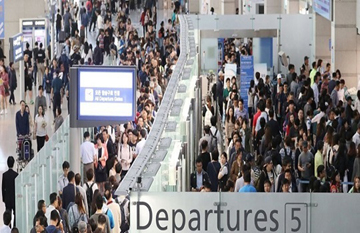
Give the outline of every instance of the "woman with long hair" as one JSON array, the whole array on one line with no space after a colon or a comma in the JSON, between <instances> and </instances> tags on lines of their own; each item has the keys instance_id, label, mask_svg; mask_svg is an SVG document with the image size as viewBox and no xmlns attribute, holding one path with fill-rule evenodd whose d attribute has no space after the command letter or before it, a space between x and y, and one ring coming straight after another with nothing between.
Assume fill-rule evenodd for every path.
<instances>
[{"instance_id":1,"label":"woman with long hair","mask_svg":"<svg viewBox=\"0 0 360 233\"><path fill-rule=\"evenodd\" d=\"M326 131L325 129L326 127L326 121L325 117L322 117L320 120L319 124L317 124L316 133L316 144L319 141L323 141Z\"/></svg>"},{"instance_id":2,"label":"woman with long hair","mask_svg":"<svg viewBox=\"0 0 360 233\"><path fill-rule=\"evenodd\" d=\"M133 159L131 148L128 144L129 140L128 134L124 132L121 136L120 139L118 148L118 161L120 161L122 168L121 176L122 178L125 176L129 169L132 161Z\"/></svg>"},{"instance_id":3,"label":"woman with long hair","mask_svg":"<svg viewBox=\"0 0 360 233\"><path fill-rule=\"evenodd\" d=\"M34 128L34 139L36 136L37 144L37 151L39 152L42 147L44 146L47 133L46 126L47 128L47 122L45 117L45 113L42 105L39 105L37 112L38 110L36 117L35 115Z\"/></svg>"},{"instance_id":4,"label":"woman with long hair","mask_svg":"<svg viewBox=\"0 0 360 233\"><path fill-rule=\"evenodd\" d=\"M342 187L341 182L340 175L339 171L335 170L332 175L331 177L330 190L331 193L341 193L342 191Z\"/></svg>"},{"instance_id":5,"label":"woman with long hair","mask_svg":"<svg viewBox=\"0 0 360 233\"><path fill-rule=\"evenodd\" d=\"M231 135L234 130L235 125L235 121L234 108L235 107L231 106L230 105L228 113L226 114L225 129L225 138L227 138L227 146L228 146L231 140Z\"/></svg>"},{"instance_id":6,"label":"woman with long hair","mask_svg":"<svg viewBox=\"0 0 360 233\"><path fill-rule=\"evenodd\" d=\"M360 176L359 178L358 176L354 178L354 186L350 189L349 193L360 193Z\"/></svg>"},{"instance_id":7,"label":"woman with long hair","mask_svg":"<svg viewBox=\"0 0 360 233\"><path fill-rule=\"evenodd\" d=\"M0 115L5 114L7 114L7 107L8 105L7 98L10 94L9 78L8 75L7 71L4 65L3 65L1 66L0 67L0 98L1 108Z\"/></svg>"},{"instance_id":8,"label":"woman with long hair","mask_svg":"<svg viewBox=\"0 0 360 233\"><path fill-rule=\"evenodd\" d=\"M71 228L73 228L74 224L80 221L80 220L83 221L87 223L88 220L86 216L86 210L84 205L83 198L80 192L77 192L75 197L75 201L73 205L69 208L69 214L68 212L69 220L69 224Z\"/></svg>"},{"instance_id":9,"label":"woman with long hair","mask_svg":"<svg viewBox=\"0 0 360 233\"><path fill-rule=\"evenodd\" d=\"M357 148L357 155L354 161L353 170L351 178L351 179L353 182L355 177L360 177L360 143Z\"/></svg>"},{"instance_id":10,"label":"woman with long hair","mask_svg":"<svg viewBox=\"0 0 360 233\"><path fill-rule=\"evenodd\" d=\"M106 162L108 158L108 154L106 145L104 144L104 140L101 133L97 137L97 144L95 145L95 149L97 153L96 155L95 170L95 179L101 193L105 192L104 191L104 185L107 180L106 167Z\"/></svg>"}]
</instances>

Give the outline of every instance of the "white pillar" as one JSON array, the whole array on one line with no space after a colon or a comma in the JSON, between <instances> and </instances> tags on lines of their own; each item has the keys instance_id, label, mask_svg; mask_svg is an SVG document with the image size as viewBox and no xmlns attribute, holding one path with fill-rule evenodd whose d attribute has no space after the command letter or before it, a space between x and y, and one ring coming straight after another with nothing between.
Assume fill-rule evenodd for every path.
<instances>
[{"instance_id":1,"label":"white pillar","mask_svg":"<svg viewBox=\"0 0 360 233\"><path fill-rule=\"evenodd\" d=\"M70 156L70 168L76 175L76 173L80 173L81 169L81 155L80 151L81 139L82 138L80 128L70 128Z\"/></svg>"},{"instance_id":2,"label":"white pillar","mask_svg":"<svg viewBox=\"0 0 360 233\"><path fill-rule=\"evenodd\" d=\"M288 0L287 9L287 14L299 14L299 10L300 8L299 1L301 0Z\"/></svg>"},{"instance_id":3,"label":"white pillar","mask_svg":"<svg viewBox=\"0 0 360 233\"><path fill-rule=\"evenodd\" d=\"M333 5L333 21L331 27L331 36L332 46L331 57L332 71L338 69L340 70L348 88L357 87L357 75L360 71L357 67L358 67L358 61L360 61L360 56L358 46L360 42L358 38L356 24L356 0L334 0Z\"/></svg>"},{"instance_id":4,"label":"white pillar","mask_svg":"<svg viewBox=\"0 0 360 233\"><path fill-rule=\"evenodd\" d=\"M281 11L282 3L281 5L282 0L265 0L264 3L264 13L267 14L280 14L283 12Z\"/></svg>"},{"instance_id":5,"label":"white pillar","mask_svg":"<svg viewBox=\"0 0 360 233\"><path fill-rule=\"evenodd\" d=\"M331 46L329 45L331 42L331 21L323 17L316 13L313 14L314 20L313 19L314 27L313 26L314 33L314 57L309 61L311 62L319 60L317 59L321 59L326 63L330 63L331 61Z\"/></svg>"},{"instance_id":6,"label":"white pillar","mask_svg":"<svg viewBox=\"0 0 360 233\"><path fill-rule=\"evenodd\" d=\"M236 7L235 0L221 0L221 14L224 15L235 15L236 9Z\"/></svg>"}]
</instances>

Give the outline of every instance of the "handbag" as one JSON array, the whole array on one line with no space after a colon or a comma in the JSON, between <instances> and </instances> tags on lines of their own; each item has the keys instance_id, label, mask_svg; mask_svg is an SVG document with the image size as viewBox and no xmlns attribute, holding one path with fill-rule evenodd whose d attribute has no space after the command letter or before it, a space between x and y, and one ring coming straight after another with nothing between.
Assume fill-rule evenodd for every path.
<instances>
[{"instance_id":1,"label":"handbag","mask_svg":"<svg viewBox=\"0 0 360 233\"><path fill-rule=\"evenodd\" d=\"M49 137L46 133L45 138L46 143L49 139Z\"/></svg>"}]
</instances>

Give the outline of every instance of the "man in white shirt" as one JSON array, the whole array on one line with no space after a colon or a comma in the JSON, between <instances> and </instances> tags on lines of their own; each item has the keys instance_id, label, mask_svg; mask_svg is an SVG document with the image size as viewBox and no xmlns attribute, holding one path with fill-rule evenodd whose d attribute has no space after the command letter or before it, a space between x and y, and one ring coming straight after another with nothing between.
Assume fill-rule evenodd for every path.
<instances>
[{"instance_id":1,"label":"man in white shirt","mask_svg":"<svg viewBox=\"0 0 360 233\"><path fill-rule=\"evenodd\" d=\"M105 197L107 201L106 202L107 206L110 210L113 216L114 222L114 227L112 231L112 233L120 233L121 219L121 212L120 205L117 203L115 201L112 197L112 195L111 190L106 190L104 194Z\"/></svg>"},{"instance_id":2,"label":"man in white shirt","mask_svg":"<svg viewBox=\"0 0 360 233\"><path fill-rule=\"evenodd\" d=\"M136 148L136 156L140 154L142 149L143 149L144 146L146 142L145 136L146 138L146 131L145 129L141 129L140 134L140 138L141 138L139 142L137 143Z\"/></svg>"},{"instance_id":3,"label":"man in white shirt","mask_svg":"<svg viewBox=\"0 0 360 233\"><path fill-rule=\"evenodd\" d=\"M318 86L319 80L319 76L315 75L314 78L314 82L311 87L313 89L314 95L314 100L316 104L316 106L318 106L319 98L319 91Z\"/></svg>"},{"instance_id":4,"label":"man in white shirt","mask_svg":"<svg viewBox=\"0 0 360 233\"><path fill-rule=\"evenodd\" d=\"M4 225L0 228L0 233L11 233L11 230L10 226L11 222L11 212L9 211L5 211L3 215L3 221Z\"/></svg>"},{"instance_id":5,"label":"man in white shirt","mask_svg":"<svg viewBox=\"0 0 360 233\"><path fill-rule=\"evenodd\" d=\"M352 140L355 144L357 146L354 148L357 148L360 143L360 124L359 122L357 132L353 135Z\"/></svg>"},{"instance_id":6,"label":"man in white shirt","mask_svg":"<svg viewBox=\"0 0 360 233\"><path fill-rule=\"evenodd\" d=\"M53 210L56 210L58 213L60 217L60 214L57 209L58 205L58 198L57 193L55 193L55 192L50 194L50 204L46 209L45 217L47 218L48 225L50 225L50 221L51 213Z\"/></svg>"},{"instance_id":7,"label":"man in white shirt","mask_svg":"<svg viewBox=\"0 0 360 233\"><path fill-rule=\"evenodd\" d=\"M70 165L67 161L64 161L62 165L63 173L58 179L57 189L60 196L61 196L64 188L65 187L67 186L69 182L67 178L67 175L69 171Z\"/></svg>"},{"instance_id":8,"label":"man in white shirt","mask_svg":"<svg viewBox=\"0 0 360 233\"><path fill-rule=\"evenodd\" d=\"M84 135L85 141L82 143L80 148L81 152L81 158L83 165L83 174L86 174L89 169L93 169L94 171L94 162L96 154L96 151L94 145L90 140L90 136L89 132L85 132ZM87 180L85 175L84 178L84 182L88 181Z\"/></svg>"},{"instance_id":9,"label":"man in white shirt","mask_svg":"<svg viewBox=\"0 0 360 233\"><path fill-rule=\"evenodd\" d=\"M100 29L104 29L104 22L103 18L99 12L100 11L96 11L97 19L97 28L100 32Z\"/></svg>"}]
</instances>

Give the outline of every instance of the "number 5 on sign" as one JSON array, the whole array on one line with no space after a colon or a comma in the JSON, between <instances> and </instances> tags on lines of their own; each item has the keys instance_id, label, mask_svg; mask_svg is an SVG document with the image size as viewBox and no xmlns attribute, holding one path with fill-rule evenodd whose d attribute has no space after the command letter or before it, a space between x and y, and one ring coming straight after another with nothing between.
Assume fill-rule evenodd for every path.
<instances>
[{"instance_id":1,"label":"number 5 on sign","mask_svg":"<svg viewBox=\"0 0 360 233\"><path fill-rule=\"evenodd\" d=\"M289 203L285 204L285 233L299 232L300 233L307 233L308 231L308 213L307 204L305 203Z\"/></svg>"}]
</instances>

